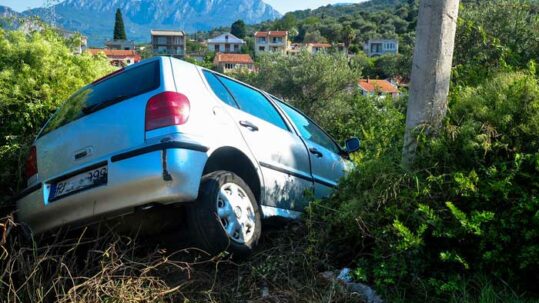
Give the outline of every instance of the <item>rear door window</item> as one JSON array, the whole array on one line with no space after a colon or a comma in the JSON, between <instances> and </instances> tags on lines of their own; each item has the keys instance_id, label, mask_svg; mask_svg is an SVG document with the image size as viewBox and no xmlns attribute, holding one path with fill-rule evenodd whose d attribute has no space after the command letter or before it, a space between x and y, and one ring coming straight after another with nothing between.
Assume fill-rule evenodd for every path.
<instances>
[{"instance_id":1,"label":"rear door window","mask_svg":"<svg viewBox=\"0 0 539 303\"><path fill-rule=\"evenodd\" d=\"M263 94L258 91L237 82L224 77L219 77L222 82L233 95L241 110L245 112L268 122L289 132L289 129L277 110Z\"/></svg>"},{"instance_id":2,"label":"rear door window","mask_svg":"<svg viewBox=\"0 0 539 303\"><path fill-rule=\"evenodd\" d=\"M41 136L82 117L106 107L122 101L154 90L160 87L160 61L155 61L133 68L126 70L121 70L82 88L70 97L55 114L49 121L40 135Z\"/></svg>"},{"instance_id":3,"label":"rear door window","mask_svg":"<svg viewBox=\"0 0 539 303\"><path fill-rule=\"evenodd\" d=\"M207 81L210 86L212 90L220 99L222 101L231 106L236 107L237 107L237 105L234 100L233 98L227 90L225 86L221 83L213 73L206 70L203 71L203 72Z\"/></svg>"}]
</instances>

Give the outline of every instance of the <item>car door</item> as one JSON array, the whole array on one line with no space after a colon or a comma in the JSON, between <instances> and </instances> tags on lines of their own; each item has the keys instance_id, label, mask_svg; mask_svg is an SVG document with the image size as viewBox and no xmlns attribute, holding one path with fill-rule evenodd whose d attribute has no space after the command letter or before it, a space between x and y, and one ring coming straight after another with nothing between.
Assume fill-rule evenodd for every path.
<instances>
[{"instance_id":1,"label":"car door","mask_svg":"<svg viewBox=\"0 0 539 303\"><path fill-rule=\"evenodd\" d=\"M309 155L306 147L302 141L292 130L271 102L259 91L231 79L206 71L205 76L214 82L213 76L219 81L212 86L221 84L226 88L237 106L226 106L226 110L230 113L240 129L248 145L261 167L264 182L263 206L302 211L308 201L309 193L314 190L310 169ZM230 100L223 101L230 105Z\"/></svg>"},{"instance_id":2,"label":"car door","mask_svg":"<svg viewBox=\"0 0 539 303\"><path fill-rule=\"evenodd\" d=\"M336 187L338 182L345 174L345 161L341 155L341 150L337 144L318 126L310 119L292 107L276 99L277 104L282 108L296 128L300 135L304 139L310 154L312 175L314 180L315 198L323 198L329 196L334 188Z\"/></svg>"}]
</instances>

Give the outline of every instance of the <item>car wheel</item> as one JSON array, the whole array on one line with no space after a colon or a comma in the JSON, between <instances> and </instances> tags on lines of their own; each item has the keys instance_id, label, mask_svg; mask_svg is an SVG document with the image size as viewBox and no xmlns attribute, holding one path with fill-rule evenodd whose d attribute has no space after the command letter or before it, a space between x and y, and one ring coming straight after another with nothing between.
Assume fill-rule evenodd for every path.
<instances>
[{"instance_id":1,"label":"car wheel","mask_svg":"<svg viewBox=\"0 0 539 303\"><path fill-rule=\"evenodd\" d=\"M248 185L238 176L233 173L225 171L217 171L204 176L201 183L198 199L188 210L188 219L195 242L203 249L212 254L227 251L237 257L244 257L250 254L258 242L261 234L261 217L258 205L255 197Z\"/></svg>"}]
</instances>

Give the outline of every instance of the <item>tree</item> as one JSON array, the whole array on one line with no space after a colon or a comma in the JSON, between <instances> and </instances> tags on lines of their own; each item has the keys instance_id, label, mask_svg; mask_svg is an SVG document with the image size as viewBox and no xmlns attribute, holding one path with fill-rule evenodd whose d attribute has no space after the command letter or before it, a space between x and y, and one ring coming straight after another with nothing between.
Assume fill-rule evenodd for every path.
<instances>
[{"instance_id":1,"label":"tree","mask_svg":"<svg viewBox=\"0 0 539 303\"><path fill-rule=\"evenodd\" d=\"M241 39L245 38L246 34L246 26L243 20L236 20L231 26L231 34Z\"/></svg>"},{"instance_id":2,"label":"tree","mask_svg":"<svg viewBox=\"0 0 539 303\"><path fill-rule=\"evenodd\" d=\"M275 23L274 29L277 30L284 30L289 31L297 26L297 21L296 17L292 14L291 13L287 13L284 17Z\"/></svg>"},{"instance_id":3,"label":"tree","mask_svg":"<svg viewBox=\"0 0 539 303\"><path fill-rule=\"evenodd\" d=\"M22 188L22 168L28 147L37 133L49 117L62 103L65 99L79 88L113 70L104 56L74 55L68 42L58 35L56 31L46 27L40 32L27 33L16 31L0 30L0 78L0 168L0 204Z\"/></svg>"},{"instance_id":4,"label":"tree","mask_svg":"<svg viewBox=\"0 0 539 303\"><path fill-rule=\"evenodd\" d=\"M318 30L317 30L310 32L306 33L304 38L303 41L305 43L323 43L327 42L327 39L321 35L320 31Z\"/></svg>"},{"instance_id":5,"label":"tree","mask_svg":"<svg viewBox=\"0 0 539 303\"><path fill-rule=\"evenodd\" d=\"M125 28L121 11L118 7L115 17L114 36L114 40L126 40L127 38L125 30Z\"/></svg>"},{"instance_id":6,"label":"tree","mask_svg":"<svg viewBox=\"0 0 539 303\"><path fill-rule=\"evenodd\" d=\"M353 42L356 37L356 33L353 28L349 25L346 25L343 30L342 34L345 47L348 49L350 45Z\"/></svg>"},{"instance_id":7,"label":"tree","mask_svg":"<svg viewBox=\"0 0 539 303\"><path fill-rule=\"evenodd\" d=\"M417 37L412 69L410 95L408 106L403 152L403 164L409 167L413 164L417 147L416 134L417 127L425 127L428 135L435 133L440 126L447 112L447 104L456 31L459 5L459 0L422 0L420 4L419 16L417 30Z\"/></svg>"}]
</instances>

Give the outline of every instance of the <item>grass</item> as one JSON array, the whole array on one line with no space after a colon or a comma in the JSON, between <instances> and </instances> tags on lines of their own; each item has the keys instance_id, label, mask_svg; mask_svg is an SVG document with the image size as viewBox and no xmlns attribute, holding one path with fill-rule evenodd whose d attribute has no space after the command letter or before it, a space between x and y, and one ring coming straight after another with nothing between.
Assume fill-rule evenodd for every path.
<instances>
[{"instance_id":1,"label":"grass","mask_svg":"<svg viewBox=\"0 0 539 303\"><path fill-rule=\"evenodd\" d=\"M73 233L58 233L54 239L29 241L22 226L16 224L10 215L0 221L0 301L9 302L183 302L363 302L358 295L347 292L340 283L325 280L320 274L326 270L336 270L324 252L316 252L305 226L301 224L284 224L277 228L267 226L255 255L242 262L236 262L226 255L212 257L194 248L188 248L172 251L156 246L155 242L140 238L119 235L105 227L97 231L84 230ZM463 279L457 283L458 291L450 298L435 300L428 294L411 302L404 293L386 293L386 302L515 303L530 303L539 301L531 301L516 293L509 287L495 287L486 276L473 279Z\"/></svg>"},{"instance_id":2,"label":"grass","mask_svg":"<svg viewBox=\"0 0 539 303\"><path fill-rule=\"evenodd\" d=\"M2 235L0 261L0 300L7 302L245 302L361 302L356 294L348 294L340 284L324 280L319 273L331 268L326 260L321 260L305 253L307 244L306 230L300 225L288 225L283 228L268 228L255 254L246 261L236 262L225 255L211 257L198 250L190 248L174 251L154 246L143 239L122 236L104 228L97 232L79 231L75 236L62 233L57 234L55 239L28 241L24 236L24 230L9 216L1 221Z\"/></svg>"}]
</instances>

